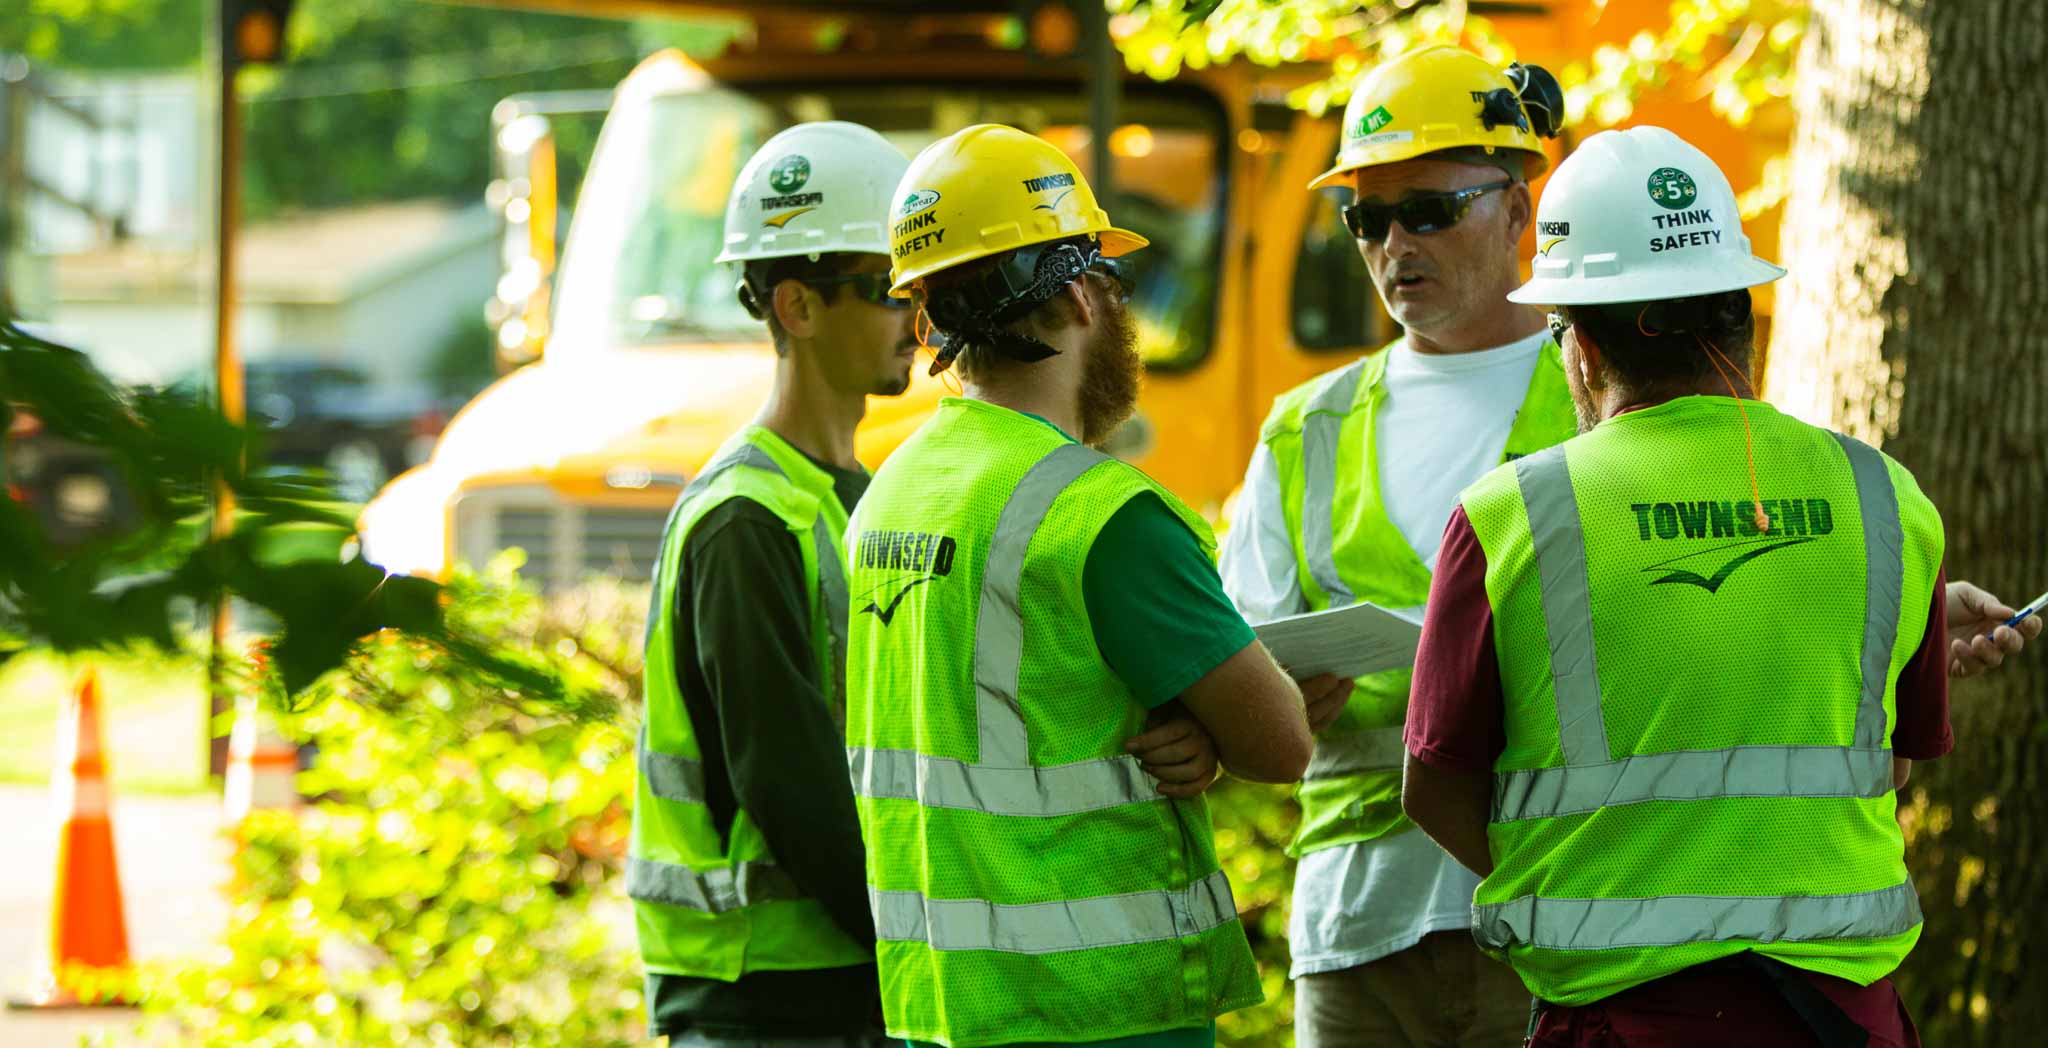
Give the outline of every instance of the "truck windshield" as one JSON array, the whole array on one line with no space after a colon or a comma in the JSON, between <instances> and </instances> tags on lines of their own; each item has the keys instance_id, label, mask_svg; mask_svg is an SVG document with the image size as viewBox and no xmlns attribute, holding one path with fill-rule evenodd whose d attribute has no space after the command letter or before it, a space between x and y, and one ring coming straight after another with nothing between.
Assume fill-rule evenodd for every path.
<instances>
[{"instance_id":1,"label":"truck windshield","mask_svg":"<svg viewBox=\"0 0 2048 1048\"><path fill-rule=\"evenodd\" d=\"M871 83L738 90L728 87L621 102L608 121L580 196L560 278L551 355L614 347L762 339L766 332L735 300L736 266L712 264L721 244L724 205L741 166L768 137L795 123L839 118L872 126L910 155L946 134L979 122L1006 123L1041 135L1067 152L1092 179L1085 98L1078 91L1047 88L992 89ZM1212 337L1223 197L1224 121L1219 105L1192 88L1131 91L1119 110L1123 121L1111 137L1117 192L1107 208L1116 222L1149 238L1153 246L1132 256L1138 282L1132 303L1144 356L1155 369L1190 367L1207 353Z\"/></svg>"}]
</instances>

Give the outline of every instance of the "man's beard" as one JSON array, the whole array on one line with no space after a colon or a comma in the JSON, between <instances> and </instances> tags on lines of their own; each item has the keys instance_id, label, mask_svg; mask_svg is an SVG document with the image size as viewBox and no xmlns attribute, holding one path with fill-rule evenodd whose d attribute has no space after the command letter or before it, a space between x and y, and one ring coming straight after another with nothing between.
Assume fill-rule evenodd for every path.
<instances>
[{"instance_id":1,"label":"man's beard","mask_svg":"<svg viewBox=\"0 0 2048 1048\"><path fill-rule=\"evenodd\" d=\"M1109 438L1132 413L1137 402L1143 363L1137 349L1137 330L1126 306L1115 298L1105 296L1104 323L1091 340L1083 367L1079 396L1079 411L1084 445L1098 446Z\"/></svg>"},{"instance_id":2,"label":"man's beard","mask_svg":"<svg viewBox=\"0 0 2048 1048\"><path fill-rule=\"evenodd\" d=\"M1577 433L1582 434L1590 432L1601 420L1599 410L1590 393L1575 375L1571 375L1567 384L1577 424Z\"/></svg>"}]
</instances>

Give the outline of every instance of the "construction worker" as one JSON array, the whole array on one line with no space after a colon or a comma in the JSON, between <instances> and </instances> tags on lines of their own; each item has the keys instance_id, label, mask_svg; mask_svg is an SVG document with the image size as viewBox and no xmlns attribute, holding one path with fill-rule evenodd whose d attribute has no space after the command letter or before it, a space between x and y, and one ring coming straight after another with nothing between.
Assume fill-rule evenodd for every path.
<instances>
[{"instance_id":1,"label":"construction worker","mask_svg":"<svg viewBox=\"0 0 2048 1048\"><path fill-rule=\"evenodd\" d=\"M1475 938L1509 962L1538 1001L1534 1045L1911 1045L1919 1042L1887 977L1914 945L1922 921L1894 808L1912 763L1949 752L1942 524L1905 468L1857 440L1779 415L1750 391L1751 289L1785 272L1750 253L1730 184L1709 157L1663 128L1641 127L1589 137L1553 176L1539 208L1540 252L1514 302L1551 304L1582 435L1494 470L1464 491L1442 538L1406 725L1406 812L1463 863L1484 876L1472 907Z\"/></svg>"},{"instance_id":2,"label":"construction worker","mask_svg":"<svg viewBox=\"0 0 2048 1048\"><path fill-rule=\"evenodd\" d=\"M1135 407L1140 366L1119 258L1147 241L1112 224L1074 163L1052 144L1007 126L976 125L936 142L918 155L897 190L892 222L895 290L916 296L946 341L933 368L956 367L966 395L949 399L881 468L849 526L848 754L866 843L887 1031L914 1044L1107 1043L1164 1047L1213 1045L1215 1016L1263 999L1201 796L1220 763L1245 779L1294 781L1311 752L1300 695L1226 600L1211 561L1212 536L1205 522L1142 472L1095 449Z\"/></svg>"},{"instance_id":3,"label":"construction worker","mask_svg":"<svg viewBox=\"0 0 2048 1048\"><path fill-rule=\"evenodd\" d=\"M1516 245L1534 217L1528 181L1546 170L1541 138L1554 134L1562 100L1550 75L1535 67L1497 68L1457 48L1432 46L1380 66L1358 84L1346 110L1338 162L1310 188L1349 187L1353 201L1343 212L1381 300L1405 331L1391 346L1282 395L1270 412L1246 475L1221 563L1227 593L1253 622L1365 601L1421 619L1443 528L1460 489L1496 465L1562 442L1574 432L1565 374L1540 313L1504 297L1520 282ZM1475 878L1408 822L1400 808L1401 731L1412 675L1405 669L1372 675L1331 693L1304 686L1317 747L1299 796L1303 818L1290 850L1299 858L1289 925L1297 1039L1301 1047L1508 1044L1520 1039L1529 999L1509 969L1482 956L1468 933Z\"/></svg>"},{"instance_id":4,"label":"construction worker","mask_svg":"<svg viewBox=\"0 0 2048 1048\"><path fill-rule=\"evenodd\" d=\"M646 701L628 873L647 985L651 1033L683 1045L862 1045L880 1043L873 931L864 883L864 857L845 767L843 665L847 603L840 542L845 520L870 480L853 453L867 397L904 392L916 344L906 303L888 297L887 203L907 158L877 133L858 124L825 122L796 125L768 140L744 167L730 195L720 262L740 263L740 301L767 324L778 357L774 386L753 422L728 439L683 493L667 526L655 578L645 660Z\"/></svg>"}]
</instances>

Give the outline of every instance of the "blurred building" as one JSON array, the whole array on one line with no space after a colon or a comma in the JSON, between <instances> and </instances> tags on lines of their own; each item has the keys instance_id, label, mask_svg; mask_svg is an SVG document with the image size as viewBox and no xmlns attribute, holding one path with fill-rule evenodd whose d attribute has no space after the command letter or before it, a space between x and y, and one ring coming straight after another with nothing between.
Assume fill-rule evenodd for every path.
<instances>
[{"instance_id":1,"label":"blurred building","mask_svg":"<svg viewBox=\"0 0 2048 1048\"><path fill-rule=\"evenodd\" d=\"M213 343L213 138L211 86L198 73L64 75L0 55L0 157L0 206L21 228L5 266L5 283L19 312L42 321L120 381L161 383L201 368L211 359ZM286 216L245 227L241 248L238 334L243 356L252 361L289 357L351 365L379 383L402 383L423 377L441 348L457 330L474 327L496 279L492 221L482 206L410 200Z\"/></svg>"},{"instance_id":2,"label":"blurred building","mask_svg":"<svg viewBox=\"0 0 2048 1048\"><path fill-rule=\"evenodd\" d=\"M240 245L238 337L246 360L290 357L353 365L381 384L420 379L451 334L475 323L497 277L493 222L482 204L463 207L440 201L411 201L313 212L249 226ZM52 322L69 340L92 353L102 368L122 382L161 382L196 369L212 358L211 254L131 242L105 244L54 256ZM478 353L488 353L488 343L479 338Z\"/></svg>"}]
</instances>

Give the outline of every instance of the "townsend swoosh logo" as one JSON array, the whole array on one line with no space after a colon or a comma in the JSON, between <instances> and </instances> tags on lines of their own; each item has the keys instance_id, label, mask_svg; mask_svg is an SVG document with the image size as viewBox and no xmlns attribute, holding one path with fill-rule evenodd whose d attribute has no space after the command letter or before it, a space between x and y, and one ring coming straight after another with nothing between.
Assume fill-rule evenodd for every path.
<instances>
[{"instance_id":1,"label":"townsend swoosh logo","mask_svg":"<svg viewBox=\"0 0 2048 1048\"><path fill-rule=\"evenodd\" d=\"M1567 237L1552 237L1539 246L1539 255L1546 255L1552 247L1559 243Z\"/></svg>"},{"instance_id":2,"label":"townsend swoosh logo","mask_svg":"<svg viewBox=\"0 0 2048 1048\"><path fill-rule=\"evenodd\" d=\"M1064 199L1074 191L1071 187L1049 203L1041 203L1034 206L1034 209L1042 209L1050 211L1055 210Z\"/></svg>"},{"instance_id":3,"label":"townsend swoosh logo","mask_svg":"<svg viewBox=\"0 0 2048 1048\"><path fill-rule=\"evenodd\" d=\"M780 229L793 219L816 209L813 207L805 207L789 211L763 220L763 226Z\"/></svg>"},{"instance_id":4,"label":"townsend swoosh logo","mask_svg":"<svg viewBox=\"0 0 2048 1048\"><path fill-rule=\"evenodd\" d=\"M885 627L891 623L893 617L905 596L918 585L931 581L935 576L927 575L912 580L889 601L886 609L870 601L861 613L873 613Z\"/></svg>"},{"instance_id":5,"label":"townsend swoosh logo","mask_svg":"<svg viewBox=\"0 0 2048 1048\"><path fill-rule=\"evenodd\" d=\"M1723 565L1710 576L1702 576L1692 571L1681 569L1669 569L1665 575L1652 581L1649 585L1670 584L1690 584L1714 593L1740 568L1768 553L1781 549L1813 541L1810 537L1791 539L1749 549ZM1676 560L1642 569L1646 572L1664 570Z\"/></svg>"}]
</instances>

